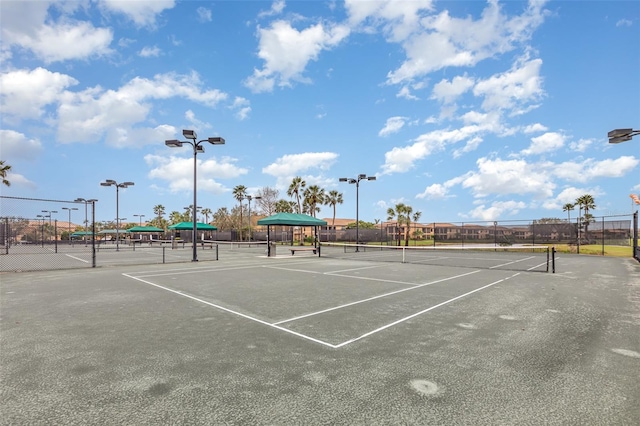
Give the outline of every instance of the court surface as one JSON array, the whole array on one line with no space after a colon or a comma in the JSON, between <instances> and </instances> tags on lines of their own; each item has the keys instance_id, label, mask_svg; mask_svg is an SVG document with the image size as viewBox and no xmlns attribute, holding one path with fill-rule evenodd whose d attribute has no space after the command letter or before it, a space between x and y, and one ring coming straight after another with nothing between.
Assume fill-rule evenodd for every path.
<instances>
[{"instance_id":1,"label":"court surface","mask_svg":"<svg viewBox=\"0 0 640 426\"><path fill-rule=\"evenodd\" d=\"M1 274L1 424L345 424L638 424L640 413L640 264L630 259L559 255L556 274L546 273L327 258L287 253L270 259L257 252L221 253L218 261Z\"/></svg>"}]
</instances>

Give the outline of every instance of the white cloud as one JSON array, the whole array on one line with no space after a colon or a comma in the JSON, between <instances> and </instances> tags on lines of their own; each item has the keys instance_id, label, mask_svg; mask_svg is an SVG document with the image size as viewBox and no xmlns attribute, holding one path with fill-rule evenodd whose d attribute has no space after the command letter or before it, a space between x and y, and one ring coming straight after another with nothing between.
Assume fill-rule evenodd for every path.
<instances>
[{"instance_id":1,"label":"white cloud","mask_svg":"<svg viewBox=\"0 0 640 426\"><path fill-rule=\"evenodd\" d=\"M484 110L505 109L512 109L523 105L530 102L539 100L544 94L542 87L542 77L540 77L540 70L542 63L541 59L528 60L524 58L515 63L509 71L501 74L494 75L487 79L479 81L474 88L473 91L476 96L483 96L484 100L482 106Z\"/></svg>"},{"instance_id":2,"label":"white cloud","mask_svg":"<svg viewBox=\"0 0 640 426\"><path fill-rule=\"evenodd\" d=\"M616 22L616 27L621 27L623 26L628 27L632 26L633 22L631 20L627 19L621 19Z\"/></svg>"},{"instance_id":3,"label":"white cloud","mask_svg":"<svg viewBox=\"0 0 640 426\"><path fill-rule=\"evenodd\" d=\"M311 81L303 75L305 68L310 61L317 60L322 51L331 49L340 43L349 34L349 30L346 26L316 24L299 31L291 26L290 22L280 20L271 24L270 28L259 28L258 33L260 38L258 56L266 62L262 70L254 69L254 74L245 80L245 86L256 93L271 91L275 85L282 87L291 86L293 82L309 83Z\"/></svg>"},{"instance_id":4,"label":"white cloud","mask_svg":"<svg viewBox=\"0 0 640 426\"><path fill-rule=\"evenodd\" d=\"M33 160L39 156L43 149L42 143L36 139L30 139L23 134L12 130L0 129L0 151L2 155L2 159L9 162L9 163L15 159L26 160Z\"/></svg>"},{"instance_id":5,"label":"white cloud","mask_svg":"<svg viewBox=\"0 0 640 426\"><path fill-rule=\"evenodd\" d=\"M386 123L384 128L379 131L379 136L385 137L391 134L396 133L401 130L404 126L407 119L407 117L395 116L396 117L391 117L387 119Z\"/></svg>"},{"instance_id":6,"label":"white cloud","mask_svg":"<svg viewBox=\"0 0 640 426\"><path fill-rule=\"evenodd\" d=\"M271 8L267 11L259 12L258 17L262 18L281 14L284 9L286 4L284 0L277 0L272 3Z\"/></svg>"},{"instance_id":7,"label":"white cloud","mask_svg":"<svg viewBox=\"0 0 640 426\"><path fill-rule=\"evenodd\" d=\"M534 133L547 131L548 129L547 127L539 123L534 123L536 124L529 125L524 127L523 132L528 134L529 133Z\"/></svg>"},{"instance_id":8,"label":"white cloud","mask_svg":"<svg viewBox=\"0 0 640 426\"><path fill-rule=\"evenodd\" d=\"M147 155L143 158L151 170L147 173L149 178L165 181L169 184L169 190L173 193L178 193L184 191L192 191L193 187L193 157L184 158L173 156ZM215 194L220 194L230 190L218 181L220 179L232 179L246 174L249 170L239 167L235 164L237 160L229 157L223 157L219 160L215 158L208 157L204 160L197 159L198 177L198 190Z\"/></svg>"},{"instance_id":9,"label":"white cloud","mask_svg":"<svg viewBox=\"0 0 640 426\"><path fill-rule=\"evenodd\" d=\"M458 97L474 86L474 79L465 76L456 76L450 81L444 79L434 85L431 98L439 100L441 102L446 104L454 102Z\"/></svg>"},{"instance_id":10,"label":"white cloud","mask_svg":"<svg viewBox=\"0 0 640 426\"><path fill-rule=\"evenodd\" d=\"M521 151L522 154L527 155L540 154L557 150L563 146L565 141L565 136L559 133L553 132L548 132L540 136L531 139L532 143L527 149Z\"/></svg>"},{"instance_id":11,"label":"white cloud","mask_svg":"<svg viewBox=\"0 0 640 426\"><path fill-rule=\"evenodd\" d=\"M203 90L198 74L193 73L189 75L166 74L156 75L152 80L136 77L117 90L104 90L99 87L89 88L77 93L65 92L60 99L58 138L61 143L82 142L94 142L107 133L107 141L121 147L118 141L122 139L119 135L130 132L132 126L146 120L153 105L152 100L182 97L209 106L213 107L227 98L227 94L216 89ZM150 143L156 143L151 139L141 139Z\"/></svg>"},{"instance_id":12,"label":"white cloud","mask_svg":"<svg viewBox=\"0 0 640 426\"><path fill-rule=\"evenodd\" d=\"M403 147L394 147L392 150L385 153L385 162L382 167L382 174L402 173L406 172L414 167L415 162L423 159L433 153L441 151L449 144L454 144L463 140L476 137L480 134L491 129L495 125L490 121L481 125L473 125L465 126L459 129L451 130L438 130L424 134L418 137L413 144Z\"/></svg>"},{"instance_id":13,"label":"white cloud","mask_svg":"<svg viewBox=\"0 0 640 426\"><path fill-rule=\"evenodd\" d=\"M101 0L99 4L102 9L109 12L120 13L126 16L139 26L145 26L154 27L156 24L156 18L166 9L172 9L175 5L175 0L137 0L133 1L111 0Z\"/></svg>"},{"instance_id":14,"label":"white cloud","mask_svg":"<svg viewBox=\"0 0 640 426\"><path fill-rule=\"evenodd\" d=\"M67 75L49 71L43 68L37 68L33 70L18 70L0 74L0 85L2 89L0 93L0 109L6 121L7 116L19 119L34 119L43 116L44 108L49 104L56 103L67 88L78 84L77 80Z\"/></svg>"},{"instance_id":15,"label":"white cloud","mask_svg":"<svg viewBox=\"0 0 640 426\"><path fill-rule=\"evenodd\" d=\"M640 160L632 156L622 156L616 159L606 159L598 161L593 159L586 159L581 162L570 161L554 164L547 164L548 171L558 178L573 182L587 182L594 179L606 177L611 178L622 177L634 169L640 164Z\"/></svg>"},{"instance_id":16,"label":"white cloud","mask_svg":"<svg viewBox=\"0 0 640 426\"><path fill-rule=\"evenodd\" d=\"M261 169L263 173L278 177L292 177L305 171L312 169L328 170L338 157L338 154L330 152L308 152L310 153L293 154L285 155L279 158L273 163Z\"/></svg>"},{"instance_id":17,"label":"white cloud","mask_svg":"<svg viewBox=\"0 0 640 426\"><path fill-rule=\"evenodd\" d=\"M530 196L536 199L542 199L551 197L556 186L552 176L543 169L535 165L529 164L523 160L515 160L489 159L484 157L477 160L477 171L469 171L462 181L462 187L471 189L475 197L483 197L491 195L501 195L514 194Z\"/></svg>"},{"instance_id":18,"label":"white cloud","mask_svg":"<svg viewBox=\"0 0 640 426\"><path fill-rule=\"evenodd\" d=\"M161 50L156 46L148 46L146 47L145 47L139 52L139 56L147 58L148 57L156 57L160 56L161 52Z\"/></svg>"},{"instance_id":19,"label":"white cloud","mask_svg":"<svg viewBox=\"0 0 640 426\"><path fill-rule=\"evenodd\" d=\"M579 152L585 152L589 146L590 146L596 141L592 139L581 139L577 141L575 141L570 143L569 146L572 151Z\"/></svg>"},{"instance_id":20,"label":"white cloud","mask_svg":"<svg viewBox=\"0 0 640 426\"><path fill-rule=\"evenodd\" d=\"M250 105L250 101L243 97L235 97L233 104L229 108L236 111L235 116L241 121L247 119L252 109L251 109Z\"/></svg>"},{"instance_id":21,"label":"white cloud","mask_svg":"<svg viewBox=\"0 0 640 426\"><path fill-rule=\"evenodd\" d=\"M545 2L530 2L528 7L522 14L510 18L503 14L497 1L489 1L478 21L470 17L462 18L452 18L446 10L436 15L427 16L419 20L420 29L411 26L402 33L406 38L398 37L397 32L392 40L401 41L406 53L407 59L399 68L389 73L387 81L390 84L398 84L446 67L470 67L482 60L514 49L517 44L528 40L533 30L541 24L546 13L542 8ZM365 13L374 13L366 10L366 6L361 6Z\"/></svg>"},{"instance_id":22,"label":"white cloud","mask_svg":"<svg viewBox=\"0 0 640 426\"><path fill-rule=\"evenodd\" d=\"M512 201L497 201L499 202L494 202L488 207L483 204L478 206L469 212L469 215L474 218L486 221L491 221L499 219L509 215L516 215L522 209L526 208L526 204L524 202Z\"/></svg>"},{"instance_id":23,"label":"white cloud","mask_svg":"<svg viewBox=\"0 0 640 426\"><path fill-rule=\"evenodd\" d=\"M448 196L448 187L445 185L435 183L427 187L426 187L424 191L416 196L416 198L425 199L442 199Z\"/></svg>"},{"instance_id":24,"label":"white cloud","mask_svg":"<svg viewBox=\"0 0 640 426\"><path fill-rule=\"evenodd\" d=\"M198 18L199 22L211 22L212 20L212 14L211 10L204 7L198 7L196 11Z\"/></svg>"}]
</instances>

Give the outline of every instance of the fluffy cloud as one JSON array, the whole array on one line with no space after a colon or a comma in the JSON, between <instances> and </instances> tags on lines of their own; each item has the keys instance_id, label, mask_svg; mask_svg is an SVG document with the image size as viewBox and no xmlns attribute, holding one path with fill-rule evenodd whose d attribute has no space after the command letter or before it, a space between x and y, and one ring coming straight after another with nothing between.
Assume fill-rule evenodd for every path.
<instances>
[{"instance_id":1,"label":"fluffy cloud","mask_svg":"<svg viewBox=\"0 0 640 426\"><path fill-rule=\"evenodd\" d=\"M258 33L260 38L258 56L266 62L261 70L254 70L254 74L245 80L246 87L257 93L272 91L275 85L282 87L291 86L293 82L307 83L311 81L302 74L309 62L317 60L321 52L333 48L349 35L349 30L346 26L336 25L324 25L320 23L311 26L300 31L292 27L290 22L280 20L272 23L269 28L259 28Z\"/></svg>"},{"instance_id":2,"label":"fluffy cloud","mask_svg":"<svg viewBox=\"0 0 640 426\"><path fill-rule=\"evenodd\" d=\"M404 127L407 117L396 116L395 117L391 117L387 119L386 123L384 128L379 131L379 136L384 137L397 132L401 130L403 126Z\"/></svg>"},{"instance_id":3,"label":"fluffy cloud","mask_svg":"<svg viewBox=\"0 0 640 426\"><path fill-rule=\"evenodd\" d=\"M151 169L148 174L149 178L162 180L169 183L169 188L172 193L177 193L183 191L191 191L193 188L193 158L189 157L184 158L173 156L145 155L144 160ZM197 169L198 167L198 189L207 192L215 194L220 194L231 190L217 181L220 179L232 179L246 174L249 170L237 166L235 158L223 157L219 159L209 157L205 160L198 160Z\"/></svg>"},{"instance_id":4,"label":"fluffy cloud","mask_svg":"<svg viewBox=\"0 0 640 426\"><path fill-rule=\"evenodd\" d=\"M565 140L565 136L559 133L553 132L548 132L540 136L531 139L532 143L527 149L521 151L522 154L527 155L540 154L548 152L554 151L564 146Z\"/></svg>"},{"instance_id":5,"label":"fluffy cloud","mask_svg":"<svg viewBox=\"0 0 640 426\"><path fill-rule=\"evenodd\" d=\"M338 154L330 152L312 152L308 153L286 155L277 159L275 162L263 168L261 172L278 177L291 177L311 169L327 170L335 161L338 157Z\"/></svg>"}]
</instances>

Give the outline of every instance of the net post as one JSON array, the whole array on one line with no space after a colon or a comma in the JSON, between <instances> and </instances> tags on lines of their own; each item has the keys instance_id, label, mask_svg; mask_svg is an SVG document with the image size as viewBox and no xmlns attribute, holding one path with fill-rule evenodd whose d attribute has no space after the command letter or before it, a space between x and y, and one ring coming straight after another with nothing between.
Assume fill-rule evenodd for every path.
<instances>
[{"instance_id":1,"label":"net post","mask_svg":"<svg viewBox=\"0 0 640 426\"><path fill-rule=\"evenodd\" d=\"M165 264L165 252L166 248L163 244L162 246L162 263Z\"/></svg>"},{"instance_id":2,"label":"net post","mask_svg":"<svg viewBox=\"0 0 640 426\"><path fill-rule=\"evenodd\" d=\"M552 249L551 255L552 257L551 261L552 265L552 273L555 273L555 256L556 250L555 245Z\"/></svg>"}]
</instances>

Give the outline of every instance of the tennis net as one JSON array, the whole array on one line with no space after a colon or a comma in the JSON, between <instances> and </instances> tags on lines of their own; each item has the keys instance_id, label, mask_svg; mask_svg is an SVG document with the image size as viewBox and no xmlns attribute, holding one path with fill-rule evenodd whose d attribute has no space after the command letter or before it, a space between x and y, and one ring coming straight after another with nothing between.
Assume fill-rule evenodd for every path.
<instances>
[{"instance_id":1,"label":"tennis net","mask_svg":"<svg viewBox=\"0 0 640 426\"><path fill-rule=\"evenodd\" d=\"M268 243L265 241L252 241L248 242L226 241L209 240L205 240L203 244L217 246L220 253L229 252L254 253L259 254L264 254L268 247Z\"/></svg>"},{"instance_id":2,"label":"tennis net","mask_svg":"<svg viewBox=\"0 0 640 426\"><path fill-rule=\"evenodd\" d=\"M322 242L320 246L320 257L326 257L378 262L395 262L482 269L493 269L523 271L544 272L555 271L552 250L547 246L510 246L506 247L470 246L392 246L369 244L354 244L330 243Z\"/></svg>"}]
</instances>

